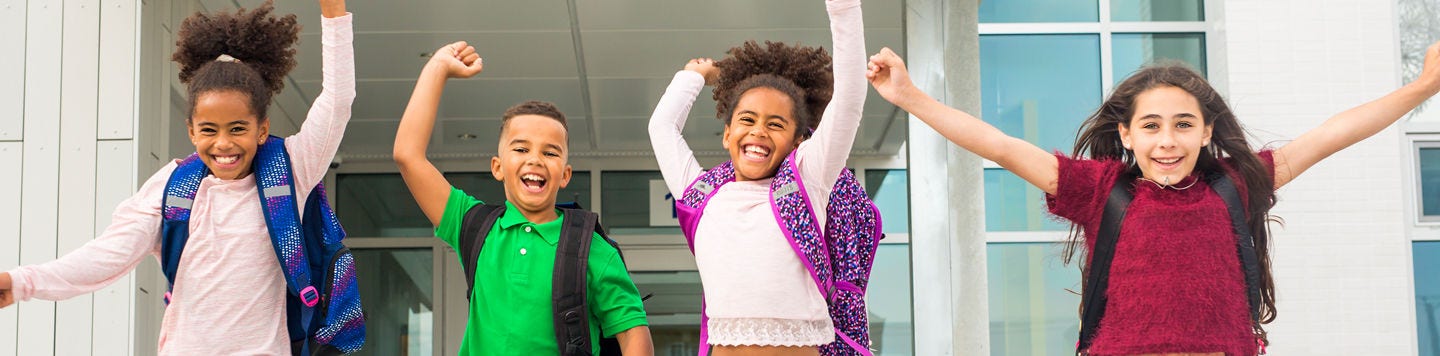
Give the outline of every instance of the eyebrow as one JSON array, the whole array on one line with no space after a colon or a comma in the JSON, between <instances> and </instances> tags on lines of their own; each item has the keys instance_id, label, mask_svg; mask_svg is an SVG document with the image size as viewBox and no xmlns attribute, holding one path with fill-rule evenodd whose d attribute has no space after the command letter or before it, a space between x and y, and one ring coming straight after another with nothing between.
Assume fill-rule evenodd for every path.
<instances>
[{"instance_id":1,"label":"eyebrow","mask_svg":"<svg viewBox=\"0 0 1440 356\"><path fill-rule=\"evenodd\" d=\"M518 139L513 139L508 143L509 145L522 144L527 144L531 142L525 139L521 139L517 138ZM544 146L563 152L564 152L564 148L563 148L558 145L552 143L548 143Z\"/></svg>"},{"instance_id":2,"label":"eyebrow","mask_svg":"<svg viewBox=\"0 0 1440 356\"><path fill-rule=\"evenodd\" d=\"M775 118L783 120L787 122L791 121L787 117L780 115L771 115L763 117L767 119L771 118ZM756 116L761 116L760 114L755 112L751 110L742 110L739 114L748 114Z\"/></svg>"},{"instance_id":3,"label":"eyebrow","mask_svg":"<svg viewBox=\"0 0 1440 356\"><path fill-rule=\"evenodd\" d=\"M249 123L245 120L235 120L224 125L229 126L242 125L246 125ZM211 122L204 122L202 123L196 125L198 126L219 126L221 125Z\"/></svg>"}]
</instances>

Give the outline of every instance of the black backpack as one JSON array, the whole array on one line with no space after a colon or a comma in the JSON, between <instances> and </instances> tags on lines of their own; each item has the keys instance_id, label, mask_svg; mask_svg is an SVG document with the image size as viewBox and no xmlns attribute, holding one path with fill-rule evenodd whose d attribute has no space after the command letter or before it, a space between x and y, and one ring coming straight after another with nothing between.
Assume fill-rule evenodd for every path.
<instances>
[{"instance_id":1,"label":"black backpack","mask_svg":"<svg viewBox=\"0 0 1440 356\"><path fill-rule=\"evenodd\" d=\"M1123 219L1134 196L1127 185L1123 184L1127 175L1123 175L1112 188L1104 210L1087 276L1082 285L1081 324L1076 351L1077 355L1084 355L1090 346L1105 312L1107 298L1108 276ZM1205 177L1206 182L1225 202L1231 221L1231 226L1237 238L1237 251L1244 276L1252 325L1259 327L1261 296L1259 281L1260 268L1252 234L1246 223L1247 219L1239 191L1228 174L1216 173ZM1260 354L1264 354L1264 343L1259 340Z\"/></svg>"},{"instance_id":2,"label":"black backpack","mask_svg":"<svg viewBox=\"0 0 1440 356\"><path fill-rule=\"evenodd\" d=\"M553 281L553 295L554 325L560 356L591 356L592 346L590 340L589 317L590 313L587 301L587 277L588 257L592 241L591 233L598 233L606 242L619 251L618 243L608 237L599 223L597 214L581 209L578 204L556 204L563 212L563 223L557 248ZM467 287L466 294L467 300L472 297L477 263L482 248L489 232L506 210L504 205L479 204L471 208L462 220L460 240L462 261L466 276ZM600 355L621 355L618 339L601 337Z\"/></svg>"}]
</instances>

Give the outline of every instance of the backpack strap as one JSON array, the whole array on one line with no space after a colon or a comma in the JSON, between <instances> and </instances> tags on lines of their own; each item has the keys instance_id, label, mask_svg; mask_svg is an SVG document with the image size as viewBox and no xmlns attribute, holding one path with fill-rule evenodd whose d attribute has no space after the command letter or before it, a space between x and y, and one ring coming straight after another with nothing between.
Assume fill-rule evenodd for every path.
<instances>
[{"instance_id":1,"label":"backpack strap","mask_svg":"<svg viewBox=\"0 0 1440 356\"><path fill-rule=\"evenodd\" d=\"M190 213L201 182L210 172L196 153L179 162L166 183L162 205L161 268L168 282L164 298L165 304L169 304L180 260L188 238Z\"/></svg>"},{"instance_id":2,"label":"backpack strap","mask_svg":"<svg viewBox=\"0 0 1440 356\"><path fill-rule=\"evenodd\" d=\"M299 327L289 327L291 340L307 340L322 295L312 279L306 237L302 230L300 212L296 197L291 161L282 138L271 135L258 149L253 163L255 180L268 231L272 240L272 244L287 282L289 294L299 300ZM309 355L308 343L302 351Z\"/></svg>"},{"instance_id":3,"label":"backpack strap","mask_svg":"<svg viewBox=\"0 0 1440 356\"><path fill-rule=\"evenodd\" d=\"M1108 276L1120 233L1122 222L1133 196L1122 175L1112 187L1104 209L1094 249L1088 267L1088 274L1082 289L1082 317L1080 332L1076 352L1082 355L1090 346L1105 312L1107 298Z\"/></svg>"},{"instance_id":4,"label":"backpack strap","mask_svg":"<svg viewBox=\"0 0 1440 356\"><path fill-rule=\"evenodd\" d=\"M676 212L683 234L686 238L687 244L693 255L695 231L705 208L710 198L724 185L735 180L735 173L732 161L726 161L704 172L686 188L680 197L676 197L675 204ZM704 330L702 326L702 339L704 339Z\"/></svg>"},{"instance_id":5,"label":"backpack strap","mask_svg":"<svg viewBox=\"0 0 1440 356\"><path fill-rule=\"evenodd\" d=\"M504 205L477 204L466 212L461 224L460 241L460 251L467 284L466 296L467 300L472 298L478 258L487 236L494 225L503 214L505 209Z\"/></svg>"},{"instance_id":6,"label":"backpack strap","mask_svg":"<svg viewBox=\"0 0 1440 356\"><path fill-rule=\"evenodd\" d=\"M1243 204L1238 188L1228 174L1212 174L1209 184L1225 202L1230 219L1232 229L1237 239L1237 253L1242 266L1247 292L1247 297L1252 325L1258 328L1261 311L1260 267L1253 234L1247 223L1246 210Z\"/></svg>"},{"instance_id":7,"label":"backpack strap","mask_svg":"<svg viewBox=\"0 0 1440 356\"><path fill-rule=\"evenodd\" d=\"M555 260L552 294L555 333L560 354L565 356L592 355L592 348L589 321L590 312L587 301L587 288L588 258L592 241L592 233L598 232L598 218L594 213L577 209L563 209L564 215Z\"/></svg>"}]
</instances>

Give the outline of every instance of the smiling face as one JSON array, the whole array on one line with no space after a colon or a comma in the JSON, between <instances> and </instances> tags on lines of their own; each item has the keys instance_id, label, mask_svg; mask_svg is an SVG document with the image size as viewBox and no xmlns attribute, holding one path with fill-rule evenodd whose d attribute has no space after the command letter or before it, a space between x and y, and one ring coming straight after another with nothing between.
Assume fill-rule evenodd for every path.
<instances>
[{"instance_id":1,"label":"smiling face","mask_svg":"<svg viewBox=\"0 0 1440 356\"><path fill-rule=\"evenodd\" d=\"M196 99L191 118L187 122L187 131L196 151L212 174L221 179L232 180L242 178L251 173L253 160L258 147L268 135L268 121L257 117L249 108L250 99L248 95L237 91L226 90L201 93Z\"/></svg>"},{"instance_id":2,"label":"smiling face","mask_svg":"<svg viewBox=\"0 0 1440 356\"><path fill-rule=\"evenodd\" d=\"M800 126L795 117L794 104L790 97L778 90L767 87L757 87L743 93L735 106L732 116L726 126L722 140L722 146L728 151L736 173L736 180L742 181L766 179L774 176L780 164L799 144L796 133Z\"/></svg>"},{"instance_id":3,"label":"smiling face","mask_svg":"<svg viewBox=\"0 0 1440 356\"><path fill-rule=\"evenodd\" d=\"M506 122L500 138L498 155L492 158L492 175L503 183L506 199L528 217L537 216L553 216L557 192L568 185L572 172L568 160L567 130L557 119L544 116L527 114L512 117ZM540 224L548 221L533 221Z\"/></svg>"},{"instance_id":4,"label":"smiling face","mask_svg":"<svg viewBox=\"0 0 1440 356\"><path fill-rule=\"evenodd\" d=\"M1191 174L1204 147L1209 144L1213 127L1205 123L1200 105L1195 97L1182 89L1170 86L1162 86L1149 89L1136 96L1134 103L1134 112L1128 125L1120 124L1119 133L1124 145L1134 153L1136 163L1145 178L1162 183L1177 183Z\"/></svg>"}]
</instances>

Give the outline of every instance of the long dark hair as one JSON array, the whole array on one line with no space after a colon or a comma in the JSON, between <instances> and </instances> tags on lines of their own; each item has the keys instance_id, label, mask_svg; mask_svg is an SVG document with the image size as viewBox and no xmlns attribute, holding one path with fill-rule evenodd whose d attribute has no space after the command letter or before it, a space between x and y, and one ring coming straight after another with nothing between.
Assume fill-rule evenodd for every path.
<instances>
[{"instance_id":1,"label":"long dark hair","mask_svg":"<svg viewBox=\"0 0 1440 356\"><path fill-rule=\"evenodd\" d=\"M1073 156L1100 160L1114 160L1126 163L1130 168L1125 176L1139 176L1133 154L1123 147L1118 130L1119 125L1129 126L1134 110L1136 96L1150 89L1160 87L1173 87L1181 89L1195 97L1200 105L1205 125L1213 125L1211 144L1203 149L1196 164L1195 171L1204 174L1228 174L1220 163L1226 157L1246 189L1247 214L1246 221L1252 232L1261 269L1260 274L1261 307L1258 317L1260 324L1266 324L1274 320L1276 315L1274 292L1269 253L1268 222L1272 220L1269 211L1275 201L1273 177L1245 139L1246 132L1220 94L1198 73L1181 63L1161 63L1138 71L1116 87L1114 91L1094 113L1085 120L1077 134ZM1083 227L1072 223L1062 258L1068 265L1082 248ZM1265 339L1265 333L1261 325L1252 325L1258 338ZM1082 271L1089 267L1082 264Z\"/></svg>"}]
</instances>

